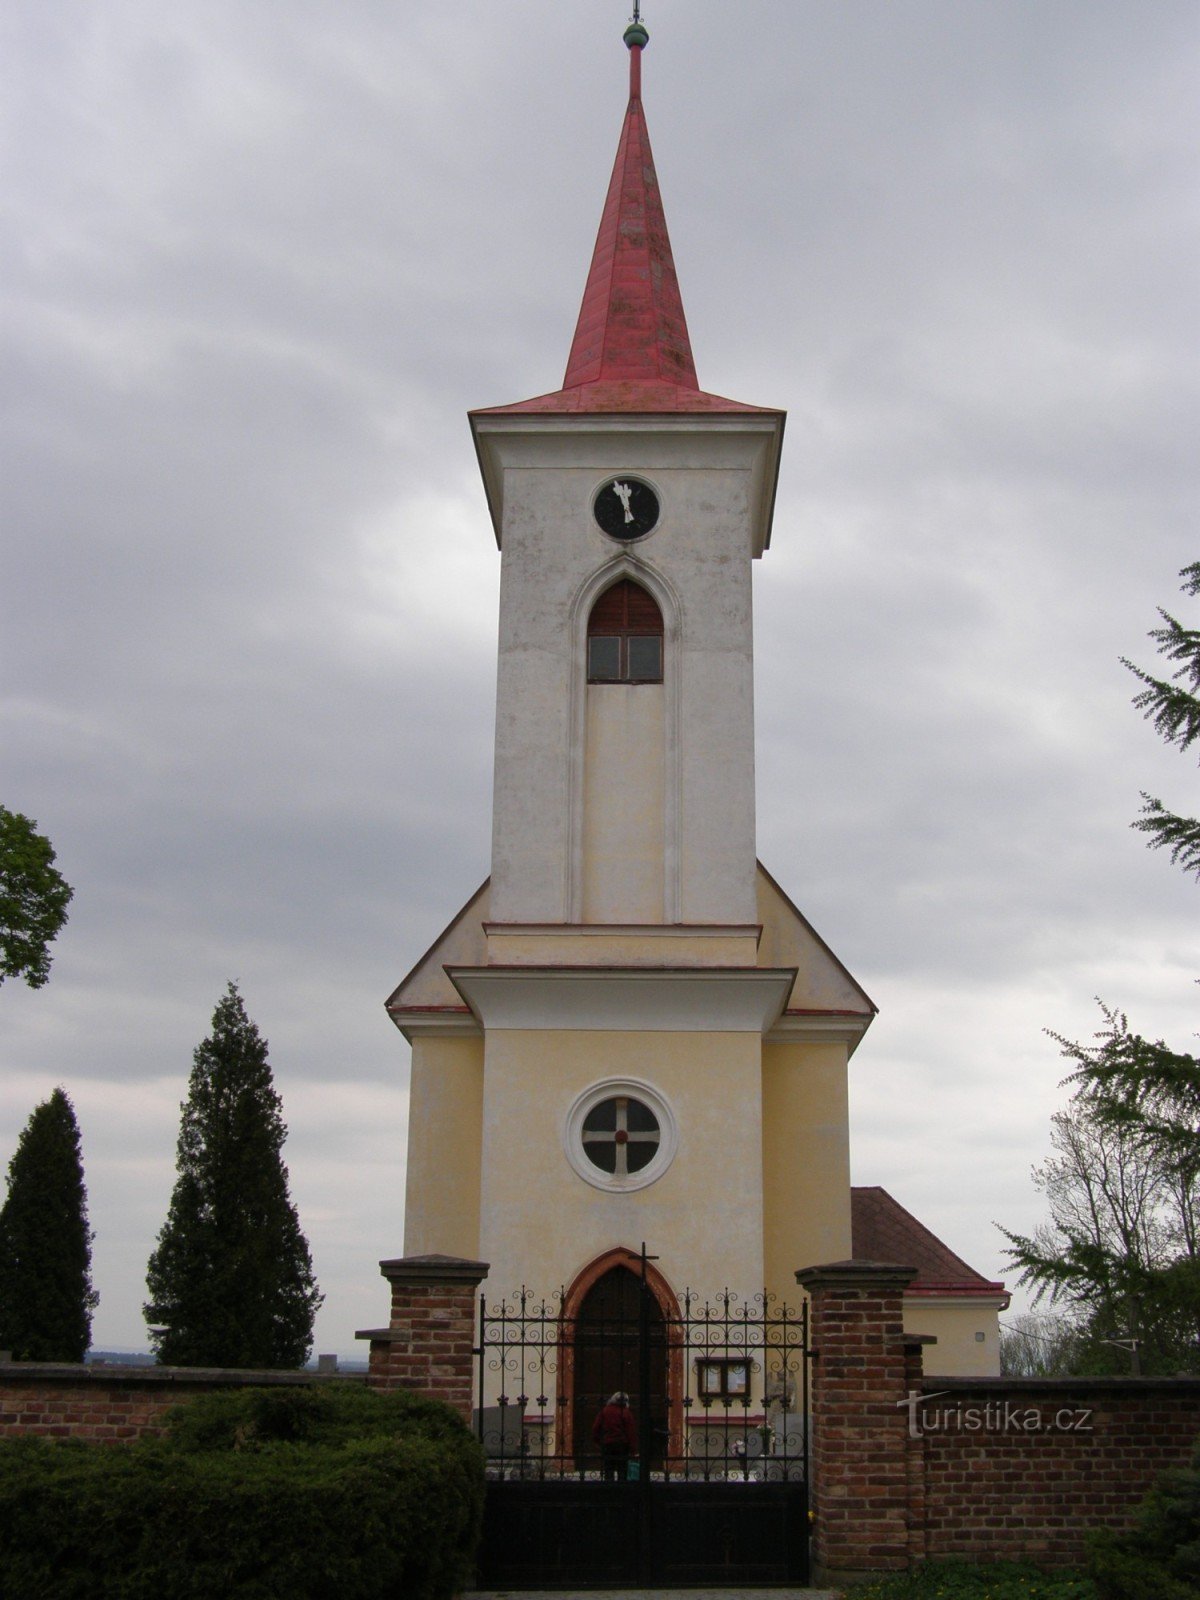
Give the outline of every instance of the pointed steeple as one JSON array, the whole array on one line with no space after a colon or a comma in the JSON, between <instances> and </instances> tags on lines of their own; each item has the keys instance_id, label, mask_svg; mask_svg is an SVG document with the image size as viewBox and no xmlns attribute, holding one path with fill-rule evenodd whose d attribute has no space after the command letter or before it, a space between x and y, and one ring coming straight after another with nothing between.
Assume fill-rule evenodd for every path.
<instances>
[{"instance_id":1,"label":"pointed steeple","mask_svg":"<svg viewBox=\"0 0 1200 1600\"><path fill-rule=\"evenodd\" d=\"M563 385L564 390L595 382L626 380L678 384L697 390L696 373L641 98L641 56L648 34L637 22L624 35L630 52L630 96Z\"/></svg>"},{"instance_id":2,"label":"pointed steeple","mask_svg":"<svg viewBox=\"0 0 1200 1600\"><path fill-rule=\"evenodd\" d=\"M641 99L641 56L649 36L640 20L635 20L623 35L630 52L630 95L562 389L505 407L486 408L487 412L623 412L648 414L696 411L737 412L764 410L700 391Z\"/></svg>"}]
</instances>

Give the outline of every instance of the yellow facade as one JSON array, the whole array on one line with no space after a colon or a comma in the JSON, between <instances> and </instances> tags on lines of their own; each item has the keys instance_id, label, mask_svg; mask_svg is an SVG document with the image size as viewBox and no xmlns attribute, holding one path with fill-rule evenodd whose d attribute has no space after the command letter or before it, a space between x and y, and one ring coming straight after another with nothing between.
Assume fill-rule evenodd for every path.
<instances>
[{"instance_id":1,"label":"yellow facade","mask_svg":"<svg viewBox=\"0 0 1200 1600\"><path fill-rule=\"evenodd\" d=\"M484 1054L482 1038L423 1036L413 1039L405 1213L405 1253L410 1254L445 1254L473 1261L480 1256L480 1193Z\"/></svg>"},{"instance_id":2,"label":"yellow facade","mask_svg":"<svg viewBox=\"0 0 1200 1600\"><path fill-rule=\"evenodd\" d=\"M998 1312L1007 1305L1007 1296L1001 1294L971 1299L947 1297L906 1296L904 1304L904 1328L907 1333L932 1337L936 1342L924 1351L924 1368L927 1375L963 1377L994 1376L1000 1371Z\"/></svg>"},{"instance_id":3,"label":"yellow facade","mask_svg":"<svg viewBox=\"0 0 1200 1600\"><path fill-rule=\"evenodd\" d=\"M796 1298L795 1272L804 1265L849 1259L852 1255L846 1047L839 1043L818 1044L788 1043L762 1047L762 1130L765 1287L784 1301Z\"/></svg>"},{"instance_id":4,"label":"yellow facade","mask_svg":"<svg viewBox=\"0 0 1200 1600\"><path fill-rule=\"evenodd\" d=\"M460 1256L489 1262L489 1292L499 1297L523 1287L551 1296L615 1249L649 1246L672 1290L755 1297L764 1287L777 1304L798 1305L797 1268L853 1257L848 1094L849 1057L874 1013L869 1000L767 873L759 868L755 885L760 921L751 926L643 924L527 925L492 922L488 884L477 893L393 996L390 1010L413 1044L405 1253ZM653 1181L621 1193L586 1180L586 1163L571 1158L572 1107L599 1085L614 1084L658 1097L677 1135L671 1160ZM1004 1297L975 1294L906 1297L905 1328L936 1340L925 1358L928 1370L948 1375L983 1376L998 1371L998 1311Z\"/></svg>"}]
</instances>

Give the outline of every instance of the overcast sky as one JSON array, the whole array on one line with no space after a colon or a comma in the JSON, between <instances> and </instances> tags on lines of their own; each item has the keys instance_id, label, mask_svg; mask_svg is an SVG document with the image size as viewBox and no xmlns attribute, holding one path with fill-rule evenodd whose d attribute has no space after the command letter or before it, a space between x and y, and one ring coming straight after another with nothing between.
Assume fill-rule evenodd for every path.
<instances>
[{"instance_id":1,"label":"overcast sky","mask_svg":"<svg viewBox=\"0 0 1200 1600\"><path fill-rule=\"evenodd\" d=\"M76 893L47 988L0 990L0 1167L35 1105L62 1082L79 1113L94 1230L97 1346L144 1348L144 1268L171 1194L179 1109L195 1049L231 977L265 1036L285 1110L292 1189L325 1293L316 1347L361 1357L353 1332L387 1318L379 1259L401 1253L408 1048L383 1013L384 997L488 871L498 563L464 413L548 391L560 382L624 110L626 0L338 0L15 0L0 19L1 802L38 819ZM997 1221L1027 1230L1043 1215L1028 1172L1045 1155L1064 1065L1042 1028L1087 1037L1100 995L1144 1031L1194 1049L1200 891L1130 829L1142 788L1194 810L1200 778L1135 712L1121 653L1151 664L1156 605L1197 621L1176 574L1200 555L1196 107L1200 100L1200 11L1193 1L648 0L644 98L702 388L790 413L772 547L756 572L758 827L762 859L881 1008L852 1064L853 1180L882 1184L987 1275L1003 1272Z\"/></svg>"}]
</instances>

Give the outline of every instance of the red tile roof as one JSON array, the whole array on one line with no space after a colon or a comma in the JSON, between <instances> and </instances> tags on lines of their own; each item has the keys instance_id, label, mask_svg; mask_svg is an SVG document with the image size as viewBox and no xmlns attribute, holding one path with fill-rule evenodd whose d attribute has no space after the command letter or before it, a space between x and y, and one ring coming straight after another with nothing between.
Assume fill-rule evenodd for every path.
<instances>
[{"instance_id":1,"label":"red tile roof","mask_svg":"<svg viewBox=\"0 0 1200 1600\"><path fill-rule=\"evenodd\" d=\"M972 1293L1003 1292L1003 1284L988 1280L959 1257L880 1186L851 1188L852 1249L854 1259L896 1263L917 1268L917 1275L907 1292L930 1294L936 1292Z\"/></svg>"}]
</instances>

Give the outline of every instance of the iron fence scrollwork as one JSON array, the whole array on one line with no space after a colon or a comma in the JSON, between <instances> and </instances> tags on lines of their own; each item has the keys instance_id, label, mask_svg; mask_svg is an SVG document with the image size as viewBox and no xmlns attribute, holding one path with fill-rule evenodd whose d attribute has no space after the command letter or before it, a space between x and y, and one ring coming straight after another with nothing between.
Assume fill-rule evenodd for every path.
<instances>
[{"instance_id":1,"label":"iron fence scrollwork","mask_svg":"<svg viewBox=\"0 0 1200 1600\"><path fill-rule=\"evenodd\" d=\"M650 1288L643 1259L581 1304L569 1303L564 1290L545 1297L524 1287L491 1305L480 1296L475 1422L491 1479L602 1481L600 1452L592 1432L595 1416L610 1394L626 1393L638 1428L635 1456L639 1482L798 1482L807 1481L809 1388L807 1304L793 1308L765 1291L746 1298L728 1289L707 1298L686 1290L675 1304L662 1305Z\"/></svg>"}]
</instances>

